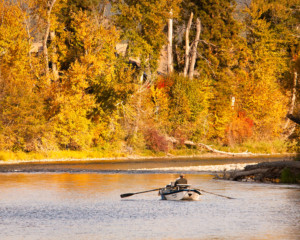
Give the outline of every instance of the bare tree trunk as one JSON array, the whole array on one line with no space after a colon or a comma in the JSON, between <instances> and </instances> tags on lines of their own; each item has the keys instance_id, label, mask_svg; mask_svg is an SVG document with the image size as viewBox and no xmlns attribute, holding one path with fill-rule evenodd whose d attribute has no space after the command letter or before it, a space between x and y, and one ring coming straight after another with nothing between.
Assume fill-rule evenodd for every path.
<instances>
[{"instance_id":1,"label":"bare tree trunk","mask_svg":"<svg viewBox=\"0 0 300 240\"><path fill-rule=\"evenodd\" d=\"M136 135L138 131L139 128L139 124L141 116L142 99L142 93L143 95L142 91L137 91L138 96L137 97L137 101L136 110L137 110L135 122L134 129L134 135ZM143 84L144 78L143 71L142 74L140 78L140 83L141 87L139 88L143 88Z\"/></svg>"},{"instance_id":2,"label":"bare tree trunk","mask_svg":"<svg viewBox=\"0 0 300 240\"><path fill-rule=\"evenodd\" d=\"M298 77L296 69L294 73L293 86L292 95L291 99L291 103L290 108L288 114L291 115L292 115L295 107L297 91L297 79ZM287 129L290 121L290 118L287 118L287 120L285 124L284 129Z\"/></svg>"},{"instance_id":3,"label":"bare tree trunk","mask_svg":"<svg viewBox=\"0 0 300 240\"><path fill-rule=\"evenodd\" d=\"M191 55L192 53L191 60L191 61L189 69L189 79L192 79L194 75L194 70L196 61L197 53L197 48L200 37L201 29L201 23L199 18L197 18L196 23L196 27L197 29L196 34L195 41L191 50Z\"/></svg>"},{"instance_id":4,"label":"bare tree trunk","mask_svg":"<svg viewBox=\"0 0 300 240\"><path fill-rule=\"evenodd\" d=\"M57 51L56 47L54 45L52 56L52 61L51 59L52 64L52 68L53 76L54 80L57 80L59 77L58 71L57 64L54 60L55 59L55 55ZM50 37L51 41L54 41L55 39L55 32L53 31L50 32Z\"/></svg>"},{"instance_id":5,"label":"bare tree trunk","mask_svg":"<svg viewBox=\"0 0 300 240\"><path fill-rule=\"evenodd\" d=\"M28 42L30 47L28 52L29 62L30 68L33 73L32 57L31 54L32 41L31 43L31 37L29 24L24 14L24 23L26 27L26 30L28 38Z\"/></svg>"},{"instance_id":6,"label":"bare tree trunk","mask_svg":"<svg viewBox=\"0 0 300 240\"><path fill-rule=\"evenodd\" d=\"M180 56L180 52L179 48L177 44L175 44L175 52L176 56L175 59L176 57L176 61L179 67L180 64L181 65L182 60L181 60Z\"/></svg>"},{"instance_id":7,"label":"bare tree trunk","mask_svg":"<svg viewBox=\"0 0 300 240\"><path fill-rule=\"evenodd\" d=\"M193 17L193 13L191 13L187 26L185 36L186 40L185 41L185 62L184 71L183 73L185 78L187 75L187 74L189 66L189 61L190 61L189 57L190 51L189 38L189 34L192 22Z\"/></svg>"},{"instance_id":8,"label":"bare tree trunk","mask_svg":"<svg viewBox=\"0 0 300 240\"><path fill-rule=\"evenodd\" d=\"M23 1L19 1L19 7L22 11L23 15L23 23L24 23L27 34L27 38L29 46L28 55L29 59L29 63L31 71L32 72L33 72L32 57L31 53L32 43L31 38L32 40L30 29L30 19L31 15L28 12L28 8L24 8L24 4L25 5ZM29 19L29 21L26 16L28 13Z\"/></svg>"},{"instance_id":9,"label":"bare tree trunk","mask_svg":"<svg viewBox=\"0 0 300 240\"><path fill-rule=\"evenodd\" d=\"M171 17L168 21L168 46L167 50L168 54L167 53L168 59L168 69L167 67L168 74L171 74L173 71L173 62L172 49L172 45L173 29L173 20ZM172 18L172 10L170 14L171 16Z\"/></svg>"},{"instance_id":10,"label":"bare tree trunk","mask_svg":"<svg viewBox=\"0 0 300 240\"><path fill-rule=\"evenodd\" d=\"M57 0L50 0L52 1L47 1L47 15L46 24L46 28L43 40L43 51L45 63L45 73L48 83L49 81L49 58L48 54L47 41L49 36L51 23L51 18L50 20L52 9L56 1Z\"/></svg>"},{"instance_id":11,"label":"bare tree trunk","mask_svg":"<svg viewBox=\"0 0 300 240\"><path fill-rule=\"evenodd\" d=\"M294 110L296 101L297 89L297 81L298 75L296 70L295 69L294 76L293 87L293 91L291 105L290 112L288 112L292 114Z\"/></svg>"}]
</instances>

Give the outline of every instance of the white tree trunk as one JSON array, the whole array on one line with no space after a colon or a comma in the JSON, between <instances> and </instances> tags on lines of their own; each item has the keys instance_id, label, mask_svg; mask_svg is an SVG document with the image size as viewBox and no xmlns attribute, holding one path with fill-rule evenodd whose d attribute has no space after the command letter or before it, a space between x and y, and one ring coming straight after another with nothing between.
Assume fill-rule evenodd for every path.
<instances>
[{"instance_id":1,"label":"white tree trunk","mask_svg":"<svg viewBox=\"0 0 300 240\"><path fill-rule=\"evenodd\" d=\"M292 95L291 99L291 103L290 108L288 114L293 114L295 106L296 101L297 89L297 81L298 75L296 69L294 73L293 86ZM290 120L288 117L287 120L285 124L284 129L287 129L289 125L290 121ZM293 132L289 132L289 134L287 135L289 135Z\"/></svg>"},{"instance_id":2,"label":"white tree trunk","mask_svg":"<svg viewBox=\"0 0 300 240\"><path fill-rule=\"evenodd\" d=\"M54 45L52 56L52 61L51 59L52 64L52 68L53 76L54 80L57 80L59 77L57 65L58 64L54 61L56 53L57 53L57 50L55 46ZM55 33L56 32L52 31L50 33L50 40L53 41L54 41L56 36L55 37Z\"/></svg>"},{"instance_id":3,"label":"white tree trunk","mask_svg":"<svg viewBox=\"0 0 300 240\"><path fill-rule=\"evenodd\" d=\"M297 89L297 81L298 75L296 70L294 73L293 89L291 104L289 113L292 114L294 110L296 101Z\"/></svg>"},{"instance_id":4,"label":"white tree trunk","mask_svg":"<svg viewBox=\"0 0 300 240\"><path fill-rule=\"evenodd\" d=\"M51 1L47 1L47 12L46 27L44 36L43 41L43 51L45 63L45 73L47 80L48 82L49 80L49 58L48 53L47 42L49 35L50 31L51 21L50 16L51 18L51 12L54 5L56 1L57 0L53 0Z\"/></svg>"},{"instance_id":5,"label":"white tree trunk","mask_svg":"<svg viewBox=\"0 0 300 240\"><path fill-rule=\"evenodd\" d=\"M167 69L169 75L170 74L173 72L173 63L172 46L173 29L173 20L171 17L168 21L168 40L167 57L168 65ZM172 10L170 14L172 18Z\"/></svg>"},{"instance_id":6,"label":"white tree trunk","mask_svg":"<svg viewBox=\"0 0 300 240\"><path fill-rule=\"evenodd\" d=\"M183 74L185 78L186 77L188 72L190 57L189 59L190 51L189 38L189 34L192 22L193 17L193 13L191 13L186 29L185 36L185 63L184 70Z\"/></svg>"},{"instance_id":7,"label":"white tree trunk","mask_svg":"<svg viewBox=\"0 0 300 240\"><path fill-rule=\"evenodd\" d=\"M201 23L199 18L197 18L196 23L196 30L197 28L196 34L195 41L191 50L191 61L189 69L189 79L192 79L194 75L194 71L197 55L197 48L200 37L201 29Z\"/></svg>"}]
</instances>

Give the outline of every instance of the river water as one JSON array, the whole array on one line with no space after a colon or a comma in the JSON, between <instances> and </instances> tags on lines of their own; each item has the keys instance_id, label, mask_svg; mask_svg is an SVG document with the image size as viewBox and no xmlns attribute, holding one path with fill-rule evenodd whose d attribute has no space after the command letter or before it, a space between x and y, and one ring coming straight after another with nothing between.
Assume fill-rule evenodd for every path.
<instances>
[{"instance_id":1,"label":"river water","mask_svg":"<svg viewBox=\"0 0 300 240\"><path fill-rule=\"evenodd\" d=\"M4 240L29 239L83 239L197 239L291 239L296 240L300 239L300 187L295 185L281 185L224 181L213 179L212 173L217 170L241 168L246 164L262 161L258 159L250 159L238 160L229 159L221 160L148 161L143 163L132 162L122 163L100 163L44 164L25 164L20 167L12 166L4 171L0 165L0 212L0 239ZM137 194L130 197L121 199L119 194L131 192L137 192L162 187L175 179L182 171L192 186L214 193L235 198L229 199L204 192L199 201L164 201L160 199L156 192Z\"/></svg>"}]
</instances>

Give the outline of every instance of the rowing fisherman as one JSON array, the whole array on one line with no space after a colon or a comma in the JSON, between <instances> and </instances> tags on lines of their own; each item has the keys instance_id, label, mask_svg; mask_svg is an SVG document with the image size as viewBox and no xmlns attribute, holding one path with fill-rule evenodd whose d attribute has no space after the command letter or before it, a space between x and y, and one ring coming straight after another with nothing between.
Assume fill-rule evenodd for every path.
<instances>
[{"instance_id":1,"label":"rowing fisherman","mask_svg":"<svg viewBox=\"0 0 300 240\"><path fill-rule=\"evenodd\" d=\"M181 174L179 178L177 178L174 185L175 185L176 188L177 184L187 184L187 179L185 179L183 174Z\"/></svg>"}]
</instances>

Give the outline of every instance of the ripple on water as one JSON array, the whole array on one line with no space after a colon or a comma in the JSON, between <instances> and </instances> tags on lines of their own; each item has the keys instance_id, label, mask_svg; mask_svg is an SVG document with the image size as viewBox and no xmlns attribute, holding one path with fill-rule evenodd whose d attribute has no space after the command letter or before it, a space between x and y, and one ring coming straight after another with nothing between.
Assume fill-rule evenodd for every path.
<instances>
[{"instance_id":1,"label":"ripple on water","mask_svg":"<svg viewBox=\"0 0 300 240\"><path fill-rule=\"evenodd\" d=\"M133 192L156 188L173 180L178 174L96 174L92 173L80 174L21 174L17 173L10 175L0 174L0 239L129 239L290 239L295 240L300 238L299 224L300 220L300 189L289 185L279 185L234 182L213 180L212 176L201 174L191 174L187 175L189 182L194 186L216 193L237 198L232 200L204 193L199 201L190 202L186 201L160 201L157 192L135 195L129 198L121 199L120 193Z\"/></svg>"}]
</instances>

